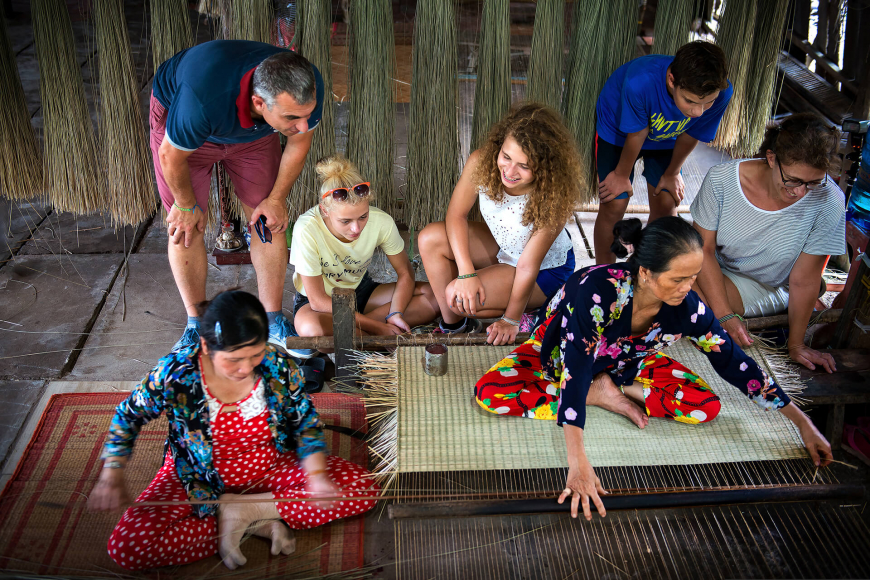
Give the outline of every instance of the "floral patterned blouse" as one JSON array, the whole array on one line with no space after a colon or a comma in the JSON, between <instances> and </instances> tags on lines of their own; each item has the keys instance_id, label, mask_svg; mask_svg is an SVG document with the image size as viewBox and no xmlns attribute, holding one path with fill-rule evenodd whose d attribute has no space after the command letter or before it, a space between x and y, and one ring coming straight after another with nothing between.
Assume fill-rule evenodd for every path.
<instances>
[{"instance_id":1,"label":"floral patterned blouse","mask_svg":"<svg viewBox=\"0 0 870 580\"><path fill-rule=\"evenodd\" d=\"M140 428L165 412L170 423L166 445L175 464L176 471L191 500L215 500L223 493L224 485L213 463L209 408L198 361L201 348L198 344L165 356L125 401L118 405L102 454L103 458L131 455ZM314 407L302 389L303 377L296 364L286 355L267 344L265 358L254 370L262 377L269 416L268 422L278 453L295 451L299 461L314 453L327 451L320 421ZM194 505L197 516L202 517L215 514L216 505Z\"/></svg>"},{"instance_id":2,"label":"floral patterned blouse","mask_svg":"<svg viewBox=\"0 0 870 580\"><path fill-rule=\"evenodd\" d=\"M632 277L629 270L618 264L593 266L576 271L549 303L542 307L538 320L546 320L555 315L542 341L541 356L544 374L561 387L557 415L558 425L567 424L583 428L585 423L586 398L593 376L607 371L617 385L625 386L632 383L644 358L687 336L695 348L704 353L717 373L764 409L779 409L791 401L782 390L724 331L713 314L692 290L677 307L664 303L647 331L632 337L631 326L633 299Z\"/></svg>"}]
</instances>

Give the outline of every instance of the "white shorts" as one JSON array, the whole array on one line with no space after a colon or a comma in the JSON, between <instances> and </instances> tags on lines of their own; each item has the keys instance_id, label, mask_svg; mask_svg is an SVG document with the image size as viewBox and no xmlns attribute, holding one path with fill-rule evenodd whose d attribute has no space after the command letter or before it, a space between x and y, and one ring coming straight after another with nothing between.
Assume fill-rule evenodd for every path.
<instances>
[{"instance_id":1,"label":"white shorts","mask_svg":"<svg viewBox=\"0 0 870 580\"><path fill-rule=\"evenodd\" d=\"M787 285L775 288L769 286L744 275L721 268L722 273L732 281L740 294L744 307L744 316L749 317L770 316L787 311L789 294Z\"/></svg>"}]
</instances>

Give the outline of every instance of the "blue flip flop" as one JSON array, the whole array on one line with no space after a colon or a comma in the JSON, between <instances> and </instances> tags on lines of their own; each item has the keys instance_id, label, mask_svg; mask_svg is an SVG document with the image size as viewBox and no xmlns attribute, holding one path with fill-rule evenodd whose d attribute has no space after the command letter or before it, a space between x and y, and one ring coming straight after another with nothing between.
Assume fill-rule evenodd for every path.
<instances>
[{"instance_id":1,"label":"blue flip flop","mask_svg":"<svg viewBox=\"0 0 870 580\"><path fill-rule=\"evenodd\" d=\"M303 389L306 393L315 393L319 392L323 389L324 383L326 361L322 358L314 357L305 361L300 368L302 372L304 380Z\"/></svg>"}]
</instances>

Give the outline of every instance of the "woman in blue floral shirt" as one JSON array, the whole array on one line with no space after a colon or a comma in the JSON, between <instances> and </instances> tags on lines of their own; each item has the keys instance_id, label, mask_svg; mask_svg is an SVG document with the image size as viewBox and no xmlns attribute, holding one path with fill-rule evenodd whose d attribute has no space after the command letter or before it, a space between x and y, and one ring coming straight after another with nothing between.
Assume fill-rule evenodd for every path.
<instances>
[{"instance_id":1,"label":"woman in blue floral shirt","mask_svg":"<svg viewBox=\"0 0 870 580\"><path fill-rule=\"evenodd\" d=\"M590 499L603 517L605 511L598 494L605 493L584 452L583 438L586 405L595 405L626 416L643 429L652 415L692 424L713 420L719 410L719 400L706 383L693 372L660 351L685 336L706 355L716 372L764 409L777 409L795 423L815 464L827 465L831 458L830 446L808 417L794 405L777 384L724 332L713 314L691 289L703 263L703 241L693 227L679 217L663 217L643 229L638 219L622 220L614 230L614 253L625 258L629 246L634 250L627 263L589 267L574 273L538 316L543 322L528 341L496 365L476 385L476 399L481 406L493 413L555 420L564 427L569 461L568 482L558 502L572 495L572 516L576 517L581 501L585 517L591 520Z\"/></svg>"},{"instance_id":2,"label":"woman in blue floral shirt","mask_svg":"<svg viewBox=\"0 0 870 580\"><path fill-rule=\"evenodd\" d=\"M370 510L374 501L273 502L275 497L365 497L377 492L364 469L340 458L328 456L319 417L302 389L302 375L292 360L267 344L269 319L257 298L243 291L227 291L216 296L203 310L199 343L164 357L116 411L103 451L104 467L88 502L91 509L112 510L128 502L123 472L141 427L165 413L169 426L164 465L137 501L178 501L178 506L129 507L116 527L108 543L109 555L122 567L133 570L188 563L218 553L230 570L247 562L238 546L249 525L253 534L271 540L273 555L292 553L296 545L290 528L305 529ZM188 500L231 500L241 493L256 503L187 504Z\"/></svg>"}]
</instances>

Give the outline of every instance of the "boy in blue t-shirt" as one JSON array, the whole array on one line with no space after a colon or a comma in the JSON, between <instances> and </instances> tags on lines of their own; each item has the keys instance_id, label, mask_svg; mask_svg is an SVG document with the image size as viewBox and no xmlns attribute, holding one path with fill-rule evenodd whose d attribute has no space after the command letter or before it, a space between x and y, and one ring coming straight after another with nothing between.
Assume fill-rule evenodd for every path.
<instances>
[{"instance_id":1,"label":"boy in blue t-shirt","mask_svg":"<svg viewBox=\"0 0 870 580\"><path fill-rule=\"evenodd\" d=\"M608 79L597 100L596 164L599 182L600 205L594 231L594 243L597 264L610 264L617 260L610 248L613 241L613 226L624 217L632 191L631 184L636 160L643 156L650 203L650 222L667 215L674 215L684 195L681 167L699 141L709 142L713 139L733 91L727 76L727 67L724 53L717 45L703 41L696 41L680 47L675 56L651 55L635 59L617 69ZM665 190L670 195L658 195Z\"/></svg>"}]
</instances>

